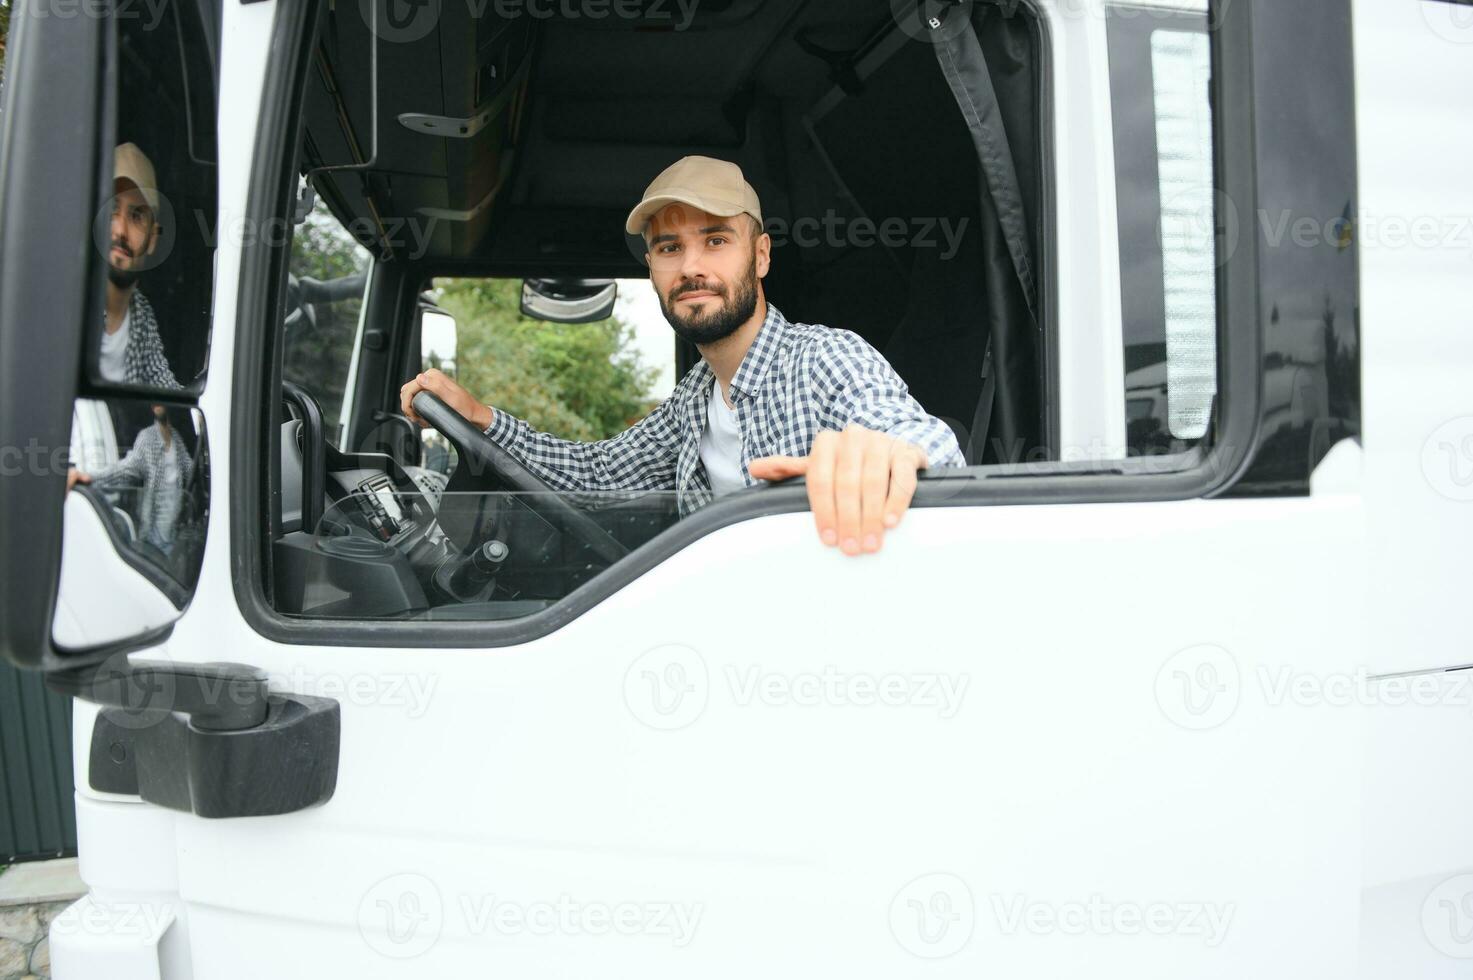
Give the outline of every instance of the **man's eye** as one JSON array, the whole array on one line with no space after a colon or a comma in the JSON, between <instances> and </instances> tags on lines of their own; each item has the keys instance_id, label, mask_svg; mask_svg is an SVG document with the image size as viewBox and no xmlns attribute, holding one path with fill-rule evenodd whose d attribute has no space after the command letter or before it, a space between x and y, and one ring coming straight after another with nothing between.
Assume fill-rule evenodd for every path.
<instances>
[{"instance_id":1,"label":"man's eye","mask_svg":"<svg viewBox=\"0 0 1473 980\"><path fill-rule=\"evenodd\" d=\"M723 245L727 242L726 238L719 236L713 236L708 242L711 246L716 247Z\"/></svg>"},{"instance_id":2,"label":"man's eye","mask_svg":"<svg viewBox=\"0 0 1473 980\"><path fill-rule=\"evenodd\" d=\"M678 250L679 246L674 244L667 244L660 246L658 250L660 254L673 254Z\"/></svg>"}]
</instances>

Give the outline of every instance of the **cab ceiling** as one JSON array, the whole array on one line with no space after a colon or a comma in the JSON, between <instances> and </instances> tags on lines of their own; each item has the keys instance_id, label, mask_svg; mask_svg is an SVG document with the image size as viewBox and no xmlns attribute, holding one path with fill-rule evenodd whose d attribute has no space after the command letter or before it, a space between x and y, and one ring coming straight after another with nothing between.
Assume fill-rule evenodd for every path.
<instances>
[{"instance_id":1,"label":"cab ceiling","mask_svg":"<svg viewBox=\"0 0 1473 980\"><path fill-rule=\"evenodd\" d=\"M888 0L675 0L432 0L410 8L429 20L382 20L386 2L403 14L404 0L338 0L325 9L306 94L302 169L345 226L381 257L484 271L603 274L640 270L622 231L623 218L656 173L683 154L702 153L735 160L743 166L771 213L781 212L788 152L803 152L792 124L840 79L845 57L894 27ZM367 13L376 2L381 20L376 44ZM587 15L600 9L611 13L600 21Z\"/></svg>"}]
</instances>

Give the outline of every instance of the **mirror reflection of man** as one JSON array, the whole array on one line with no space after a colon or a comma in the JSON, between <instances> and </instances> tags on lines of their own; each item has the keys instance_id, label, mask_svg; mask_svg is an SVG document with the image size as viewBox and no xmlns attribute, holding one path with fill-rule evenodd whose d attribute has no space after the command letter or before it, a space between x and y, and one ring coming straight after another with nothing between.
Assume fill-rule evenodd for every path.
<instances>
[{"instance_id":1,"label":"mirror reflection of man","mask_svg":"<svg viewBox=\"0 0 1473 980\"><path fill-rule=\"evenodd\" d=\"M736 164L704 157L686 157L660 173L626 221L627 233L644 235L652 283L671 328L698 348L702 359L681 381L672 395L640 423L610 440L586 444L557 439L487 405L439 371L424 371L401 388L401 408L415 422L412 400L421 389L436 394L554 488L577 491L674 489L698 501L768 480L806 476L809 499L821 541L850 555L879 551L885 532L897 526L913 497L920 468L966 465L951 427L926 412L882 355L852 331L790 322L766 300L763 284L771 262L771 239L764 231L760 199Z\"/></svg>"},{"instance_id":2,"label":"mirror reflection of man","mask_svg":"<svg viewBox=\"0 0 1473 980\"><path fill-rule=\"evenodd\" d=\"M120 461L91 474L72 468L68 475L68 490L77 483L88 483L104 489L137 489L137 508L129 508L135 521L138 538L167 555L172 550L192 463L191 455L173 428L164 406L155 404L152 408L154 423L140 431L130 452Z\"/></svg>"},{"instance_id":3,"label":"mirror reflection of man","mask_svg":"<svg viewBox=\"0 0 1473 980\"><path fill-rule=\"evenodd\" d=\"M106 314L99 361L101 377L108 382L146 385L165 388L181 388L168 364L152 307L136 283L158 245L162 229L158 223L159 194L154 166L140 148L131 142L118 145L115 150L114 191L108 241L108 273Z\"/></svg>"}]
</instances>

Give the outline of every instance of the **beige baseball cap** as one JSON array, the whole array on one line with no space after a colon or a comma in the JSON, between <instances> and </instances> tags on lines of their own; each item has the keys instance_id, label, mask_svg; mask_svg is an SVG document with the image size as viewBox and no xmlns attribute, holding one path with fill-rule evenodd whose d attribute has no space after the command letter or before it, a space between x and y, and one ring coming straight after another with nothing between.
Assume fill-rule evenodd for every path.
<instances>
[{"instance_id":1,"label":"beige baseball cap","mask_svg":"<svg viewBox=\"0 0 1473 980\"><path fill-rule=\"evenodd\" d=\"M129 142L118 145L115 149L114 179L127 179L140 190L156 219L159 211L159 195L154 167L148 157L136 144Z\"/></svg>"},{"instance_id":2,"label":"beige baseball cap","mask_svg":"<svg viewBox=\"0 0 1473 980\"><path fill-rule=\"evenodd\" d=\"M671 204L685 204L711 214L725 217L745 213L762 223L761 205L757 193L745 179L741 168L733 163L702 156L687 156L668 167L649 185L641 201L630 214L626 222L626 231L632 235L642 235L650 219L663 208Z\"/></svg>"}]
</instances>

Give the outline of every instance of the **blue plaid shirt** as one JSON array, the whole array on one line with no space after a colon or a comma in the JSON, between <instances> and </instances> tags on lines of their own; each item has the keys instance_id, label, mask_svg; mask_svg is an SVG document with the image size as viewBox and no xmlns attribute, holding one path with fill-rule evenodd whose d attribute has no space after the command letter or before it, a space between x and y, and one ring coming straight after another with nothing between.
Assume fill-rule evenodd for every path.
<instances>
[{"instance_id":1,"label":"blue plaid shirt","mask_svg":"<svg viewBox=\"0 0 1473 980\"><path fill-rule=\"evenodd\" d=\"M956 438L950 426L926 413L891 366L876 349L852 332L815 325L791 323L770 303L764 322L731 383L730 394L742 436L742 476L749 487L756 482L747 468L752 460L777 455L806 457L818 432L856 424L915 444L926 452L930 468L966 465ZM486 433L556 490L576 492L677 490L683 513L710 501L713 493L699 452L715 375L704 359L687 373L669 397L644 419L616 437L591 444L567 441L532 429L525 421L495 410Z\"/></svg>"}]
</instances>

